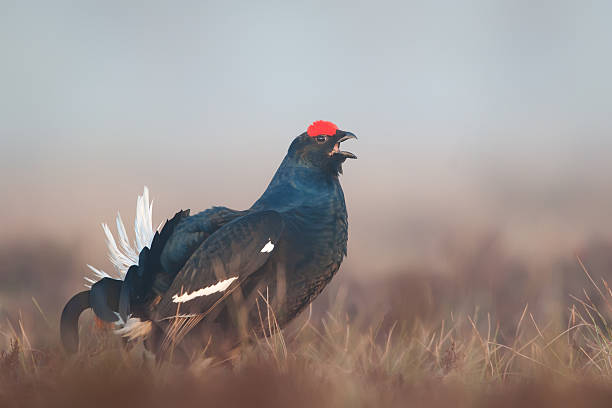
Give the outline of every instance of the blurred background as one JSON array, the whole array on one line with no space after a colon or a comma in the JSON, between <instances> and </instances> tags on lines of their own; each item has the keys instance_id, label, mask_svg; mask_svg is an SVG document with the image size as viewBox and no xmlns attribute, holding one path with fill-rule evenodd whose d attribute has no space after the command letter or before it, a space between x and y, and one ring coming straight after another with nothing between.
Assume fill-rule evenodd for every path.
<instances>
[{"instance_id":1,"label":"blurred background","mask_svg":"<svg viewBox=\"0 0 612 408\"><path fill-rule=\"evenodd\" d=\"M342 179L350 217L349 254L334 285L347 285L351 301L392 316L447 312L471 303L511 320L527 301L552 310L586 282L575 256L580 255L595 277L612 275L612 189L610 184L612 141L612 33L609 22L612 3L605 1L465 1L165 2L155 1L56 2L0 0L0 313L16 313L17 308L31 309L33 295L56 320L64 301L83 285L87 262L111 272L100 222L113 223L117 211L131 224L137 196L147 184L154 200L154 219L158 224L184 207L196 212L217 204L247 209L262 193L293 139L316 119L330 120L361 138L345 146L360 157L346 164Z\"/></svg>"}]
</instances>

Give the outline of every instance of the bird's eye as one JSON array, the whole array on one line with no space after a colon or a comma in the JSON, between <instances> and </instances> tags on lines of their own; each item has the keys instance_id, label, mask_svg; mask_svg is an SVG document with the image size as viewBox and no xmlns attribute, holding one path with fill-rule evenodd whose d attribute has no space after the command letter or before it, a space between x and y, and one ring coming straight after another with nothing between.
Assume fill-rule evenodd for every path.
<instances>
[{"instance_id":1,"label":"bird's eye","mask_svg":"<svg viewBox=\"0 0 612 408\"><path fill-rule=\"evenodd\" d=\"M316 137L316 141L319 143L325 143L327 141L328 137L329 136L323 135L319 135L317 136Z\"/></svg>"}]
</instances>

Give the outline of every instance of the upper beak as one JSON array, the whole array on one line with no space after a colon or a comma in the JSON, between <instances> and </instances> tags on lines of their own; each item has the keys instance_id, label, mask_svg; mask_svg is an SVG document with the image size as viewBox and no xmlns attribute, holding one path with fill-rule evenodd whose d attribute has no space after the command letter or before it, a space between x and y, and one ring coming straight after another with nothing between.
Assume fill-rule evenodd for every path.
<instances>
[{"instance_id":1,"label":"upper beak","mask_svg":"<svg viewBox=\"0 0 612 408\"><path fill-rule=\"evenodd\" d=\"M358 139L357 136L350 132L343 132L342 136L341 137L338 141L338 143L351 139Z\"/></svg>"},{"instance_id":2,"label":"upper beak","mask_svg":"<svg viewBox=\"0 0 612 408\"><path fill-rule=\"evenodd\" d=\"M358 139L357 136L350 132L343 131L340 135L340 137L336 143L337 148L334 149L336 154L340 154L341 155L345 158L357 159L356 155L350 152L346 151L340 151L339 148L340 143L350 139Z\"/></svg>"}]
</instances>

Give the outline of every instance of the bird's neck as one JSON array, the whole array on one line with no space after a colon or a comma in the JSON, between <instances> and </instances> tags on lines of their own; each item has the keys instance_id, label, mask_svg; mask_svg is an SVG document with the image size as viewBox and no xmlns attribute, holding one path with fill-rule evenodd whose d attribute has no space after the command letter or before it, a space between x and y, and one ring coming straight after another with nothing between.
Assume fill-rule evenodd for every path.
<instances>
[{"instance_id":1,"label":"bird's neck","mask_svg":"<svg viewBox=\"0 0 612 408\"><path fill-rule=\"evenodd\" d=\"M266 190L260 199L254 204L253 208L268 207L273 207L278 205L290 207L304 203L313 203L332 200L344 200L343 194L340 184L338 175L314 167L306 166L287 156L282 162Z\"/></svg>"},{"instance_id":2,"label":"bird's neck","mask_svg":"<svg viewBox=\"0 0 612 408\"><path fill-rule=\"evenodd\" d=\"M311 186L319 188L323 185L333 185L339 182L337 173L331 172L317 167L309 166L289 155L287 155L276 172L270 184L271 185L288 182L297 182L301 184L305 187Z\"/></svg>"}]
</instances>

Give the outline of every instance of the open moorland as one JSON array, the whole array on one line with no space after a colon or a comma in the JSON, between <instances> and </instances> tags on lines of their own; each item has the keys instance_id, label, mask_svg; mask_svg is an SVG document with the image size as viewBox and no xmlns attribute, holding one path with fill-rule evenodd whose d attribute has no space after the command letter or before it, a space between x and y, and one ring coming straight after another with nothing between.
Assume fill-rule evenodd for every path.
<instances>
[{"instance_id":1,"label":"open moorland","mask_svg":"<svg viewBox=\"0 0 612 408\"><path fill-rule=\"evenodd\" d=\"M58 340L58 315L67 294L63 288L52 289L54 278L63 273L76 279L83 269L67 249L48 243L6 246L1 255L3 285L0 332L0 406L46 407L169 406L351 406L429 406L433 407L524 406L609 406L612 399L612 292L607 284L612 248L603 242L595 242L580 253L558 261L554 279L533 274L521 262L506 256L493 237L477 244L473 253L454 256L456 273L443 276L424 269L389 272L379 279L355 279L349 270L343 270L328 289L283 332L272 324L264 328L269 337L255 338L229 359L208 354L205 349L187 366L156 362L139 343L124 344L106 327L97 326L88 311L81 320L82 350L75 356L65 355Z\"/></svg>"}]
</instances>

